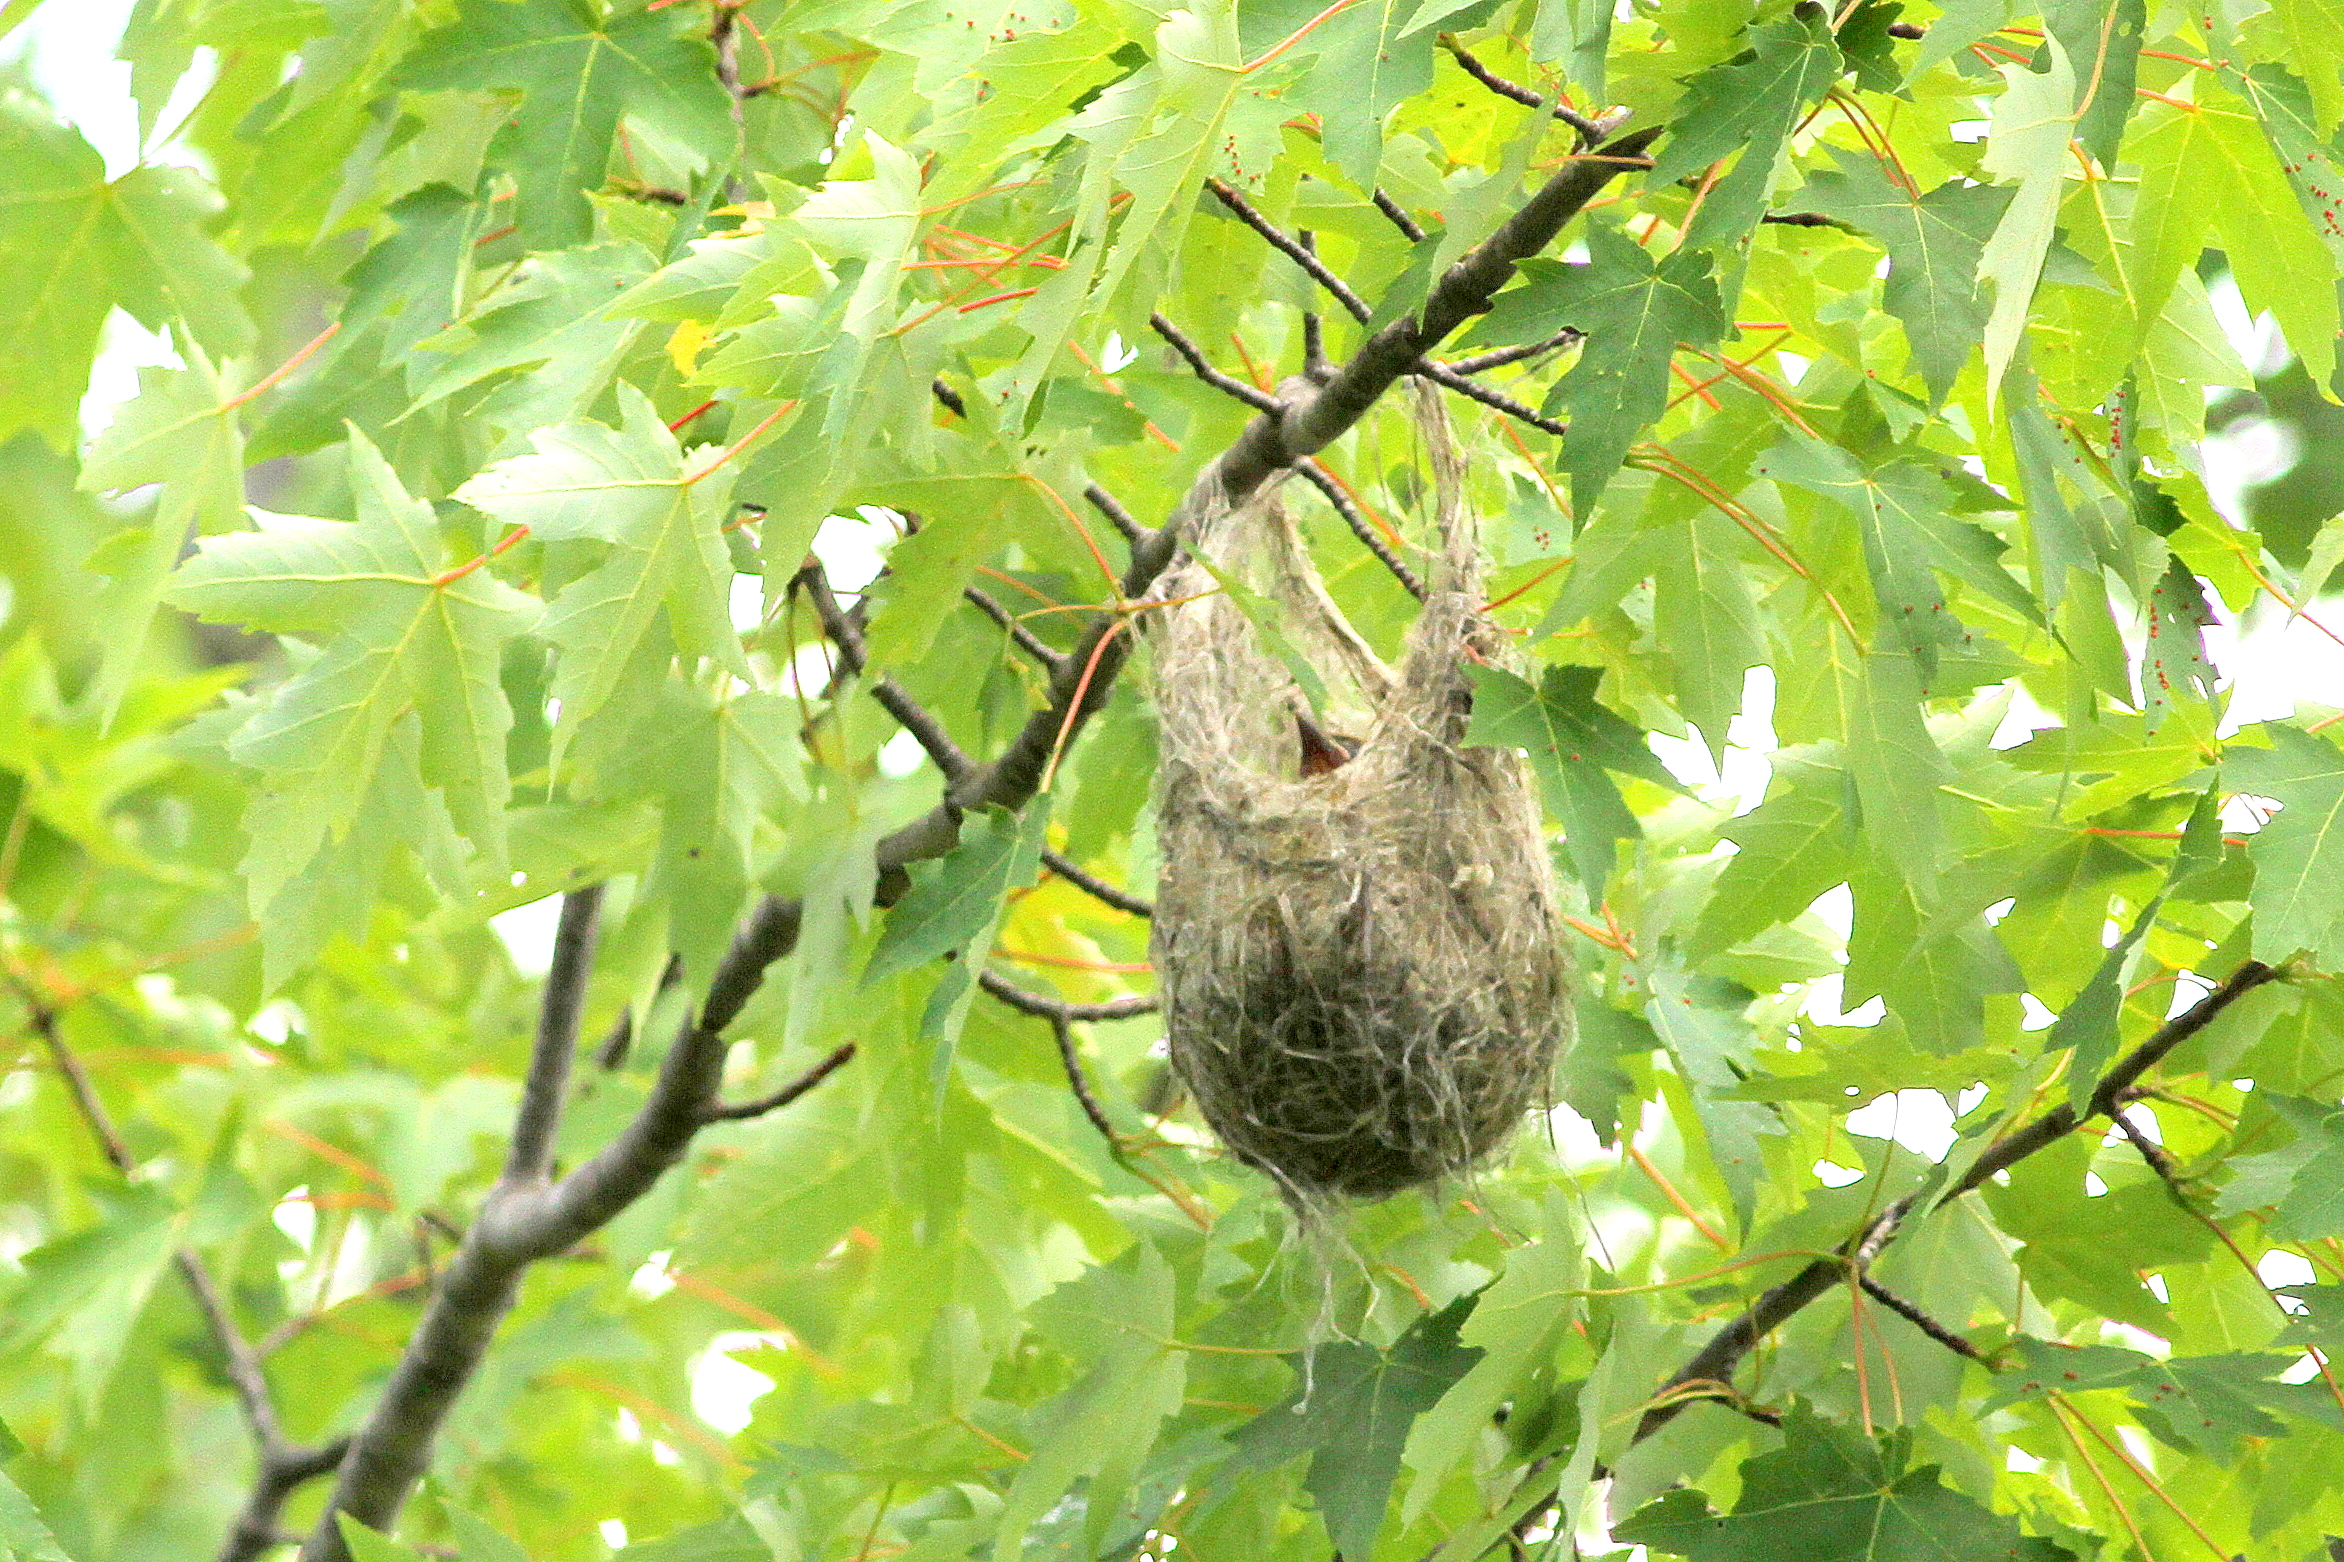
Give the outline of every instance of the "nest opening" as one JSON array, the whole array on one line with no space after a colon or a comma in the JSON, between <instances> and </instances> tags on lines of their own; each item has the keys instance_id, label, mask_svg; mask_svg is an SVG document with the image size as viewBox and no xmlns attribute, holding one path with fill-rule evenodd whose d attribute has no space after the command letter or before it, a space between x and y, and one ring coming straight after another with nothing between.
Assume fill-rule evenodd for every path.
<instances>
[{"instance_id":1,"label":"nest opening","mask_svg":"<svg viewBox=\"0 0 2344 1562\"><path fill-rule=\"evenodd\" d=\"M1197 557L1165 580L1154 627L1156 700L1162 728L1158 820L1161 867L1152 942L1173 1062L1225 1147L1272 1177L1298 1210L1373 1198L1464 1173L1506 1141L1529 1108L1543 1101L1569 1020L1556 891L1532 781L1514 751L1463 746L1470 710L1469 660L1502 661L1507 650L1482 617L1477 535L1437 400L1427 391L1417 410L1434 465L1442 558L1397 670L1384 666L1330 600L1273 488L1237 508L1207 509L1187 535ZM1214 590L1215 569L1276 609L1275 632L1266 637L1234 594ZM1312 764L1317 728L1364 734L1336 764ZM1306 698L1292 665L1299 656L1322 685Z\"/></svg>"}]
</instances>

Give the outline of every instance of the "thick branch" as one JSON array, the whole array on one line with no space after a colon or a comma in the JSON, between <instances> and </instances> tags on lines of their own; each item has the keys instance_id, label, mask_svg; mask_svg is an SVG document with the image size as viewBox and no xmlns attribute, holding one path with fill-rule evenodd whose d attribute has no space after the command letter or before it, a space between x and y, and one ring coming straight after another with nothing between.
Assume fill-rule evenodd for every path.
<instances>
[{"instance_id":1,"label":"thick branch","mask_svg":"<svg viewBox=\"0 0 2344 1562\"><path fill-rule=\"evenodd\" d=\"M718 971L705 1006L680 1027L643 1107L606 1147L555 1183L499 1181L460 1243L373 1412L353 1442L327 1510L303 1547L302 1562L349 1562L334 1516L342 1511L375 1528L387 1529L426 1468L437 1429L484 1356L529 1264L575 1245L648 1191L685 1153L716 1099L727 1045L721 1032L763 980L764 969L795 943L799 906L769 898L747 919Z\"/></svg>"},{"instance_id":2,"label":"thick branch","mask_svg":"<svg viewBox=\"0 0 2344 1562\"><path fill-rule=\"evenodd\" d=\"M745 919L711 981L706 1000L673 1039L643 1108L609 1145L549 1187L497 1187L483 1204L347 1460L331 1503L302 1550L302 1562L349 1562L333 1515L343 1511L376 1528L387 1528L426 1467L435 1430L482 1358L528 1264L573 1245L645 1193L684 1153L716 1100L726 1046L722 1033L763 983L767 969L794 947L803 918L799 901L768 895ZM1505 224L1440 277L1419 313L1386 325L1320 387L1306 382L1262 409L1232 446L1205 468L1164 528L1137 534L1120 588L1125 601L1139 599L1172 561L1190 519L1218 506L1243 503L1276 473L1315 452L1355 424L1417 359L1486 305L1520 260L1538 251L1618 173L1639 165L1658 131L1649 129L1567 163ZM1022 808L1035 794L1050 757L1105 702L1129 650L1126 614L1094 614L1050 682L1048 696L999 757L952 780L940 805L879 841L874 854L882 903L902 892L905 866L951 850L966 811L986 807Z\"/></svg>"},{"instance_id":3,"label":"thick branch","mask_svg":"<svg viewBox=\"0 0 2344 1562\"><path fill-rule=\"evenodd\" d=\"M550 964L540 1002L533 1051L502 1177L510 1184L543 1183L551 1172L553 1146L565 1100L597 934L602 886L594 885L564 894Z\"/></svg>"},{"instance_id":4,"label":"thick branch","mask_svg":"<svg viewBox=\"0 0 2344 1562\"><path fill-rule=\"evenodd\" d=\"M1868 1224L1839 1258L1815 1260L1765 1294L1721 1330L1656 1392L1655 1399L1693 1382L1727 1383L1739 1362L1766 1334L1845 1281L1851 1270L1860 1274L1892 1239L1917 1202L1910 1196L1892 1203ZM2104 1075L2093 1090L2085 1116L2111 1116L2143 1074L2248 992L2280 977L2280 970L2249 960L2186 1012L2169 1020ZM1939 1205L1982 1185L1995 1175L2071 1133L2084 1118L2064 1102L1990 1146L1952 1187L1933 1201ZM1658 1431L1692 1399L1658 1404L1643 1417L1634 1439L1638 1442Z\"/></svg>"}]
</instances>

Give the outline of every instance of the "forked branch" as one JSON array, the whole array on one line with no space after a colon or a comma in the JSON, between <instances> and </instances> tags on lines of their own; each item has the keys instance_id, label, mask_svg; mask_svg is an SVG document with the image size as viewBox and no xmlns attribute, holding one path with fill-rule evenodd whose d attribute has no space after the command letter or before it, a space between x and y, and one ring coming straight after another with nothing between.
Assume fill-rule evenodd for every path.
<instances>
[{"instance_id":1,"label":"forked branch","mask_svg":"<svg viewBox=\"0 0 2344 1562\"><path fill-rule=\"evenodd\" d=\"M612 1141L588 1160L553 1181L500 1179L466 1233L388 1383L342 1464L334 1497L303 1549L302 1562L348 1562L335 1515L345 1512L376 1529L387 1529L426 1468L435 1431L480 1363L528 1265L573 1246L647 1192L685 1153L718 1104L727 1028L798 939L803 909L796 899L768 895L744 918L699 1003L671 1040L644 1105ZM1418 310L1388 322L1322 382L1301 379L1262 399L1241 435L1203 470L1162 528L1127 527L1132 557L1118 584L1125 604L1141 599L1175 557L1192 519L1221 506L1243 504L1268 481L1352 428L1427 352L1486 307L1520 260L1536 254L1617 175L1646 164L1642 154L1659 133L1656 128L1621 138L1595 154L1571 158L1498 230L1446 270ZM1129 653L1126 610L1094 613L1050 679L1047 696L997 758L953 777L940 804L876 844L877 900L885 905L905 891L907 864L944 855L956 844L966 812L989 807L1020 809L1034 796L1052 757L1104 703ZM565 1069L576 1040L573 1017L541 1023L537 1063ZM547 1034L570 1026L564 1046ZM545 1097L533 1079L524 1098Z\"/></svg>"},{"instance_id":2,"label":"forked branch","mask_svg":"<svg viewBox=\"0 0 2344 1562\"><path fill-rule=\"evenodd\" d=\"M1739 1362L1761 1339L1815 1301L1845 1283L1851 1271L1860 1276L1922 1204L1910 1194L1884 1208L1835 1258L1814 1260L1735 1317L1658 1389L1633 1439L1640 1442L1673 1419L1685 1405L1709 1396L1673 1392L1695 1383L1728 1383ZM1946 1190L1927 1204L1932 1209L1975 1189L2018 1162L2065 1137L2089 1117L2114 1117L2126 1094L2155 1065L2247 993L2284 975L2280 969L2249 960L2188 1010L2166 1022L2103 1075L2090 1096L2084 1114L2064 1102L1996 1141Z\"/></svg>"}]
</instances>

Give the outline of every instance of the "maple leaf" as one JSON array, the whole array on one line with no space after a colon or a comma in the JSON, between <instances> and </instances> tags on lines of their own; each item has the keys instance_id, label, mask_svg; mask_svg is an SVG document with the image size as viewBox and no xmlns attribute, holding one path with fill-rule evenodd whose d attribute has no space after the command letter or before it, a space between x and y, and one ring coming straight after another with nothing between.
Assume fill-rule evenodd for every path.
<instances>
[{"instance_id":1,"label":"maple leaf","mask_svg":"<svg viewBox=\"0 0 2344 1562\"><path fill-rule=\"evenodd\" d=\"M675 137L707 163L728 155L736 135L729 99L716 77L714 55L705 40L689 35L694 19L688 7L669 14L637 8L602 17L576 0L466 0L457 20L425 38L401 66L397 84L410 89L484 89L514 91L522 96L508 165L519 186L517 220L522 238L534 248L573 243L587 238L593 225L586 193L602 185L621 117L632 116Z\"/></svg>"},{"instance_id":2,"label":"maple leaf","mask_svg":"<svg viewBox=\"0 0 2344 1562\"><path fill-rule=\"evenodd\" d=\"M34 429L61 451L76 437L78 407L107 315L117 305L153 330L172 325L214 353L238 353L250 345L252 328L239 300L247 269L205 234L203 226L222 203L203 178L184 168L143 165L109 182L99 152L27 94L0 91L0 167L9 171L0 191L0 265L9 280L0 291L0 439L22 428Z\"/></svg>"},{"instance_id":3,"label":"maple leaf","mask_svg":"<svg viewBox=\"0 0 2344 1562\"><path fill-rule=\"evenodd\" d=\"M297 657L298 671L260 700L226 744L230 757L261 772L265 789L248 808L247 824L270 848L247 859L252 904L266 919L278 892L326 849L348 836L380 785L396 786L409 795L432 792L485 858L501 860L510 787L503 750L512 715L499 680L502 645L533 623L540 604L479 568L447 568L433 509L409 496L375 447L353 429L349 461L356 521L265 515L263 529L207 539L175 575L168 598L205 619L288 635L320 637L317 649Z\"/></svg>"},{"instance_id":4,"label":"maple leaf","mask_svg":"<svg viewBox=\"0 0 2344 1562\"><path fill-rule=\"evenodd\" d=\"M532 434L535 452L497 463L462 486L456 497L512 525L526 525L539 542L596 541L609 544L599 565L573 580L549 603L542 634L564 653L552 689L562 708L555 744L556 760L581 722L601 711L631 669L666 660L668 648L714 661L747 682L755 679L730 620L728 592L733 569L721 528L729 510L730 472L705 466L688 471L682 452L645 395L622 384L620 428L593 422L571 422ZM661 648L647 644L663 613L670 637Z\"/></svg>"}]
</instances>

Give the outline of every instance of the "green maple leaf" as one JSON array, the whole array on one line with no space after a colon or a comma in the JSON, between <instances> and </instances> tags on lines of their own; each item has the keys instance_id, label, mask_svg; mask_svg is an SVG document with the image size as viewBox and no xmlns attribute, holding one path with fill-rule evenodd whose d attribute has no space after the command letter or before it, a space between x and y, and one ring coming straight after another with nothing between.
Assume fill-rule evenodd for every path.
<instances>
[{"instance_id":1,"label":"green maple leaf","mask_svg":"<svg viewBox=\"0 0 2344 1562\"><path fill-rule=\"evenodd\" d=\"M932 992L922 1021L922 1031L935 1039L930 1073L939 1102L948 1081L950 1064L977 985L971 972L989 958L1011 894L1033 883L1046 837L1050 799L1046 793L1017 814L999 809L986 809L980 827L965 830L961 842L938 862L916 869L910 890L892 909L862 978L864 986L955 953Z\"/></svg>"},{"instance_id":2,"label":"green maple leaf","mask_svg":"<svg viewBox=\"0 0 2344 1562\"><path fill-rule=\"evenodd\" d=\"M1776 158L1792 127L1839 75L1844 65L1825 11L1805 6L1791 16L1752 29L1742 55L1704 71L1692 80L1648 180L1654 184L1677 180L1741 151L1736 167L1713 186L1686 235L1686 245L1741 241L1759 221Z\"/></svg>"},{"instance_id":3,"label":"green maple leaf","mask_svg":"<svg viewBox=\"0 0 2344 1562\"><path fill-rule=\"evenodd\" d=\"M602 799L650 798L658 803L659 843L639 896L668 907L671 946L691 974L705 971L723 953L752 882L758 858L757 825L779 801L803 797L801 716L794 704L773 693L750 689L722 699L696 686L668 682L638 708L631 724L606 724L586 767L590 774L580 789Z\"/></svg>"},{"instance_id":4,"label":"green maple leaf","mask_svg":"<svg viewBox=\"0 0 2344 1562\"><path fill-rule=\"evenodd\" d=\"M1996 1514L1942 1483L1935 1465L1909 1470L1910 1432L1875 1439L1824 1421L1802 1401L1783 1422L1784 1447L1747 1460L1740 1467L1742 1492L1730 1517L1715 1513L1698 1490L1671 1491L1613 1529L1615 1538L1700 1562L2052 1562L2071 1555L2050 1542L2023 1536L2012 1519Z\"/></svg>"},{"instance_id":5,"label":"green maple leaf","mask_svg":"<svg viewBox=\"0 0 2344 1562\"><path fill-rule=\"evenodd\" d=\"M606 307L650 272L653 257L633 243L611 243L529 257L480 312L425 339L409 359L408 378L415 408L420 409L507 371L523 370L491 388L469 412L503 429L522 430L579 417L597 399L643 328L638 320L605 318Z\"/></svg>"},{"instance_id":6,"label":"green maple leaf","mask_svg":"<svg viewBox=\"0 0 2344 1562\"><path fill-rule=\"evenodd\" d=\"M1319 1346L1310 1353L1302 1384L1290 1397L1230 1434L1240 1451L1233 1464L1252 1471L1308 1453L1313 1456L1305 1481L1337 1550L1349 1557L1371 1558L1410 1429L1483 1355L1482 1349L1459 1344L1458 1331L1476 1304L1468 1295L1416 1321L1387 1351L1346 1339Z\"/></svg>"},{"instance_id":7,"label":"green maple leaf","mask_svg":"<svg viewBox=\"0 0 2344 1562\"><path fill-rule=\"evenodd\" d=\"M517 220L523 240L533 248L553 248L585 240L593 229L587 193L602 186L621 117L633 117L672 136L708 164L728 158L736 137L729 98L716 77L713 50L692 31L697 19L689 8L656 12L634 5L605 16L580 0L467 0L456 21L423 39L397 72L397 84L410 90L479 89L516 91L522 96L508 168L519 185Z\"/></svg>"},{"instance_id":8,"label":"green maple leaf","mask_svg":"<svg viewBox=\"0 0 2344 1562\"><path fill-rule=\"evenodd\" d=\"M2344 1115L2326 1104L2274 1093L2266 1098L2268 1106L2298 1134L2294 1142L2283 1149L2235 1157L2230 1164L2234 1175L2217 1202L2215 1213L2225 1215L2269 1205L2273 1208L2271 1235L2282 1241L2310 1240L2344 1234Z\"/></svg>"},{"instance_id":9,"label":"green maple leaf","mask_svg":"<svg viewBox=\"0 0 2344 1562\"><path fill-rule=\"evenodd\" d=\"M1951 513L1957 495L1937 472L1912 460L1894 460L1870 470L1844 449L1816 440L1786 439L1755 470L1829 499L1856 516L1867 568L1887 635L1913 657L1925 685L1934 675L1939 647L1961 638L1961 626L1949 616L1937 572L1965 581L2024 618L2035 613L2034 599L1998 562L2005 546L1997 537Z\"/></svg>"},{"instance_id":10,"label":"green maple leaf","mask_svg":"<svg viewBox=\"0 0 2344 1562\"><path fill-rule=\"evenodd\" d=\"M61 451L76 438L78 408L106 317L118 305L152 330L175 326L213 354L238 353L249 347L253 330L238 297L249 273L205 233L206 223L222 204L209 185L189 169L143 166L108 182L99 153L30 95L0 90L0 165L8 174L0 189L0 308L0 438L31 427Z\"/></svg>"},{"instance_id":11,"label":"green maple leaf","mask_svg":"<svg viewBox=\"0 0 2344 1562\"><path fill-rule=\"evenodd\" d=\"M2069 1345L2021 1335L2016 1343L2021 1365L1998 1375L1996 1391L1983 1408L1988 1412L2017 1401L2096 1389L2119 1389L2133 1396L2142 1423L2174 1445L2226 1462L2240 1458L2246 1440L2279 1436L2287 1430L2265 1407L2296 1408L2294 1389L2308 1387L2326 1401L2326 1420L2335 1417L2334 1401L2316 1386L2283 1384L2274 1380L2291 1363L2285 1355L2243 1352L2160 1360L2132 1350L2103 1345Z\"/></svg>"},{"instance_id":12,"label":"green maple leaf","mask_svg":"<svg viewBox=\"0 0 2344 1562\"><path fill-rule=\"evenodd\" d=\"M481 568L448 568L432 507L411 498L374 447L353 430L349 464L357 521L268 516L266 528L207 539L175 575L168 598L209 621L322 640L322 648L256 706L227 744L230 757L263 772L265 790L248 812L271 848L251 862L253 904L263 910L323 847L348 837L380 783L434 795L491 862L501 859L509 784L503 747L512 716L499 680L502 644L531 625L539 605Z\"/></svg>"},{"instance_id":13,"label":"green maple leaf","mask_svg":"<svg viewBox=\"0 0 2344 1562\"><path fill-rule=\"evenodd\" d=\"M2307 949L2321 967L2344 912L2333 889L2344 870L2344 756L2332 743L2289 727L2270 727L2270 749L2235 748L2229 756L2224 778L2239 790L2274 799L2284 806L2253 838L2249 851L2257 872L2250 902L2254 910L2254 944L2258 958L2281 959Z\"/></svg>"},{"instance_id":14,"label":"green maple leaf","mask_svg":"<svg viewBox=\"0 0 2344 1562\"><path fill-rule=\"evenodd\" d=\"M1587 335L1578 360L1549 394L1545 411L1568 407L1572 415L1560 463L1570 475L1576 513L1585 516L1638 437L1667 407L1670 359L1680 342L1704 347L1722 336L1727 319L1707 254L1683 247L1658 260L1628 235L1597 225L1586 231L1591 260L1582 266L1537 258L1520 263L1526 283L1501 295L1472 340L1488 344L1525 343L1573 326Z\"/></svg>"},{"instance_id":15,"label":"green maple leaf","mask_svg":"<svg viewBox=\"0 0 2344 1562\"><path fill-rule=\"evenodd\" d=\"M1692 947L1698 955L1721 951L1798 916L1820 895L1848 878L1855 829L1844 805L1849 781L1838 768L1778 758L1769 792L1760 807L1729 822L1720 833L1736 845L1700 915Z\"/></svg>"},{"instance_id":16,"label":"green maple leaf","mask_svg":"<svg viewBox=\"0 0 2344 1562\"><path fill-rule=\"evenodd\" d=\"M730 469L689 468L675 439L642 392L621 385L621 427L577 421L533 433L534 453L501 461L461 486L456 497L546 542L590 540L609 544L600 565L567 585L549 602L541 632L561 651L552 686L563 708L555 736L555 760L582 723L600 712L628 674L677 651L714 661L746 682L756 681L730 620L728 595L733 569L721 528L729 511ZM668 633L655 644L653 630L664 615Z\"/></svg>"},{"instance_id":17,"label":"green maple leaf","mask_svg":"<svg viewBox=\"0 0 2344 1562\"><path fill-rule=\"evenodd\" d=\"M104 645L97 693L107 710L117 707L137 670L166 577L177 562L191 531L220 532L243 517L245 445L233 408L235 392L200 350L190 343L187 369L142 368L141 393L123 406L86 456L79 486L89 492L158 485L151 519L112 538L93 563L112 577L104 607L111 630Z\"/></svg>"},{"instance_id":18,"label":"green maple leaf","mask_svg":"<svg viewBox=\"0 0 2344 1562\"><path fill-rule=\"evenodd\" d=\"M1294 90L1296 103L1321 115L1326 156L1366 190L1374 187L1381 160L1384 120L1395 107L1427 90L1434 80L1435 34L1409 14L1424 9L1416 0L1374 0L1341 13L1311 37L1321 48L1320 59L1302 75Z\"/></svg>"},{"instance_id":19,"label":"green maple leaf","mask_svg":"<svg viewBox=\"0 0 2344 1562\"><path fill-rule=\"evenodd\" d=\"M1984 243L2010 200L2010 190L1955 179L1916 199L1889 182L1876 163L1867 160L1813 173L1795 201L1799 206L1846 223L1878 239L1887 251L1890 267L1881 302L1903 325L1913 360L1935 403L1943 400L1984 333L1986 312L1976 277Z\"/></svg>"},{"instance_id":20,"label":"green maple leaf","mask_svg":"<svg viewBox=\"0 0 2344 1562\"><path fill-rule=\"evenodd\" d=\"M1465 739L1468 744L1525 749L1540 780L1549 811L1564 824L1570 851L1593 898L1598 898L1612 867L1616 840L1637 838L1642 830L1606 771L1630 775L1677 792L1683 788L1643 743L1642 734L1595 699L1599 668L1548 666L1537 688L1501 668L1477 666L1468 669L1474 683L1473 714Z\"/></svg>"}]
</instances>

